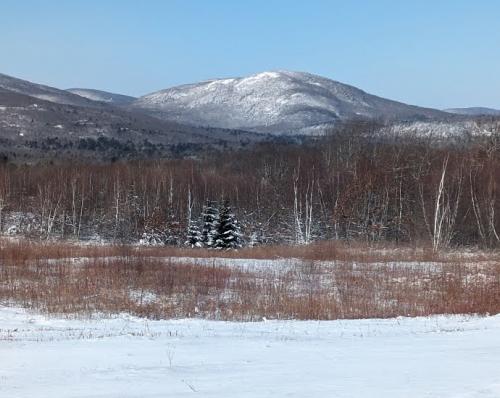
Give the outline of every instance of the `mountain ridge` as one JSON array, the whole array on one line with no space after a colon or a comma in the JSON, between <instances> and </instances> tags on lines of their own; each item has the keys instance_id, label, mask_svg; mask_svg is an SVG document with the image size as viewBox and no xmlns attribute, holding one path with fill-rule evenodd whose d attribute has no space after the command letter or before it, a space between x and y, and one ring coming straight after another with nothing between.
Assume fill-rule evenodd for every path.
<instances>
[{"instance_id":1,"label":"mountain ridge","mask_svg":"<svg viewBox=\"0 0 500 398\"><path fill-rule=\"evenodd\" d=\"M464 108L450 108L443 110L449 113L468 116L500 116L500 110L492 108L484 107L466 107Z\"/></svg>"},{"instance_id":2,"label":"mountain ridge","mask_svg":"<svg viewBox=\"0 0 500 398\"><path fill-rule=\"evenodd\" d=\"M120 106L121 105L127 105L131 103L137 99L136 97L95 89L77 88L71 88L65 90L69 92L91 100Z\"/></svg>"},{"instance_id":3,"label":"mountain ridge","mask_svg":"<svg viewBox=\"0 0 500 398\"><path fill-rule=\"evenodd\" d=\"M417 120L443 119L453 117L449 114L438 110L410 105L369 94L359 88L320 76L304 72L280 70L263 72L244 77L219 79L214 79L172 87L140 97L131 104L131 108L144 111L162 119L175 120L182 123L227 128L238 128L251 131L270 133L299 133L319 125L326 125L354 119Z\"/></svg>"},{"instance_id":4,"label":"mountain ridge","mask_svg":"<svg viewBox=\"0 0 500 398\"><path fill-rule=\"evenodd\" d=\"M13 92L51 102L68 105L93 107L98 106L96 102L64 90L53 87L35 83L0 73L0 88Z\"/></svg>"},{"instance_id":5,"label":"mountain ridge","mask_svg":"<svg viewBox=\"0 0 500 398\"><path fill-rule=\"evenodd\" d=\"M86 157L100 159L188 156L204 151L235 148L269 139L254 133L244 131L186 126L174 121L161 120L143 113L99 101L94 101L69 92L0 74L0 158L28 160L34 158Z\"/></svg>"},{"instance_id":6,"label":"mountain ridge","mask_svg":"<svg viewBox=\"0 0 500 398\"><path fill-rule=\"evenodd\" d=\"M81 156L85 153L102 158L131 158L149 156L191 156L202 151L219 150L226 148L239 148L265 141L301 143L306 136L321 135L333 127L354 121L376 121L378 126L400 126L396 129L409 135L459 136L471 127L461 122L481 118L468 115L458 115L437 110L409 105L369 94L353 86L304 72L271 71L240 78L215 79L173 87L137 98L91 89L75 89L63 90L0 74L0 155L10 157L20 153L24 156ZM481 134L484 128L474 128L474 134Z\"/></svg>"}]
</instances>

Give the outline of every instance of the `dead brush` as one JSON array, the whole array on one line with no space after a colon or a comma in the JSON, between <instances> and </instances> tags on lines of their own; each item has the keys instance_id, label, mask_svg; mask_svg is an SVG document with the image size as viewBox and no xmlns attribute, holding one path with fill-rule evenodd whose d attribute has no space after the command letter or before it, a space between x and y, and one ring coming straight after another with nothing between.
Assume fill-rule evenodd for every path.
<instances>
[{"instance_id":1,"label":"dead brush","mask_svg":"<svg viewBox=\"0 0 500 398\"><path fill-rule=\"evenodd\" d=\"M485 262L500 261L500 251L481 251L477 250L470 252L449 250L433 251L431 246L424 244L417 246L411 245L358 241L320 241L309 245L289 246L285 245L271 246L261 246L245 248L235 251L227 251L167 246L168 247L151 247L124 245L85 245L63 241L18 240L0 239L0 259L9 259L13 261L40 259L65 259L82 257L89 258L118 257L124 258L135 257L139 258L154 257L160 258L177 257L203 258L266 259L293 258L305 260L328 261L349 261L366 263L381 262L446 262L450 263L459 262Z\"/></svg>"},{"instance_id":2,"label":"dead brush","mask_svg":"<svg viewBox=\"0 0 500 398\"><path fill-rule=\"evenodd\" d=\"M268 267L258 270L244 270L236 267L173 261L164 255L167 250L157 249L145 250L127 247L107 247L93 248L64 245L53 247L30 242L17 242L0 250L0 302L18 305L48 313L87 316L97 313L112 314L123 312L151 318L200 317L214 319L234 320L287 319L338 319L427 315L449 313L500 313L500 262L491 261L475 265L468 260L424 263L405 263L374 261L374 257L360 257L340 256L341 248L318 246L316 254L322 260L312 259L304 260L302 264L288 269ZM322 261L333 248L339 258L334 262ZM71 259L85 255L86 261L77 262ZM307 249L301 248L304 259L308 250L315 250L313 246ZM236 256L241 252L221 254Z\"/></svg>"}]
</instances>

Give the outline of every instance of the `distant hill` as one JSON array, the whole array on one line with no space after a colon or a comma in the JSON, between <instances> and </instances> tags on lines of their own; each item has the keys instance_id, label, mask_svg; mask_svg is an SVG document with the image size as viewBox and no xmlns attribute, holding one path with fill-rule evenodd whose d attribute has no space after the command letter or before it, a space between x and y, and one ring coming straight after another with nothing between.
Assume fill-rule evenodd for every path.
<instances>
[{"instance_id":1,"label":"distant hill","mask_svg":"<svg viewBox=\"0 0 500 398\"><path fill-rule=\"evenodd\" d=\"M137 99L131 96L124 95L98 90L92 89L74 88L65 90L67 91L93 101L103 102L115 105L127 105L131 103Z\"/></svg>"},{"instance_id":2,"label":"distant hill","mask_svg":"<svg viewBox=\"0 0 500 398\"><path fill-rule=\"evenodd\" d=\"M22 161L34 158L87 157L95 159L188 156L213 149L235 148L268 139L258 134L244 131L182 125L174 121L164 121L143 113L128 110L100 101L95 101L70 92L21 80L0 74L0 158L17 159Z\"/></svg>"},{"instance_id":3,"label":"distant hill","mask_svg":"<svg viewBox=\"0 0 500 398\"><path fill-rule=\"evenodd\" d=\"M459 137L465 133L481 134L488 129L479 124L466 124L484 114L496 115L498 111L485 108L470 108L466 111L452 113L409 105L374 96L354 87L315 75L298 72L278 71L261 73L243 78L213 80L171 88L137 98L91 89L77 89L63 90L0 74L0 158L29 159L33 158L86 157L98 159L193 156L206 151L245 147L262 141L301 142L305 136L323 133L326 128L352 121L367 121L387 122L388 129L378 133L399 131L409 136L428 135L443 137Z\"/></svg>"},{"instance_id":4,"label":"distant hill","mask_svg":"<svg viewBox=\"0 0 500 398\"><path fill-rule=\"evenodd\" d=\"M444 111L454 114L470 116L500 116L500 110L491 108L481 107L469 107L465 108L453 108L447 109Z\"/></svg>"},{"instance_id":5,"label":"distant hill","mask_svg":"<svg viewBox=\"0 0 500 398\"><path fill-rule=\"evenodd\" d=\"M131 104L132 108L144 111L163 119L187 124L231 128L270 133L304 133L315 127L356 119L370 119L404 121L421 120L438 120L450 118L450 114L437 110L408 105L369 94L357 88L322 77L308 73L284 71L275 71L256 74L249 77L213 80L170 88L140 97Z\"/></svg>"},{"instance_id":6,"label":"distant hill","mask_svg":"<svg viewBox=\"0 0 500 398\"><path fill-rule=\"evenodd\" d=\"M96 102L72 93L65 90L61 90L56 88L38 84L6 75L0 73L0 88L16 93L25 95L47 101L61 104L92 107L92 106L97 106Z\"/></svg>"}]
</instances>

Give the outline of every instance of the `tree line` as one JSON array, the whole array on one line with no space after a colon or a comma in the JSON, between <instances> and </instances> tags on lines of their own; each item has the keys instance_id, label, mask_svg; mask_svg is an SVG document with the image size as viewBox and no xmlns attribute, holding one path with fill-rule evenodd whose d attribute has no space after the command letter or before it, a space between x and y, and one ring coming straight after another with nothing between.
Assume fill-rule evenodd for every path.
<instances>
[{"instance_id":1,"label":"tree line","mask_svg":"<svg viewBox=\"0 0 500 398\"><path fill-rule=\"evenodd\" d=\"M0 231L4 234L17 234L46 239L54 238L87 240L94 239L131 243L138 242L172 245L213 246L220 236L210 240L207 228L209 208L217 209L212 233L220 228L222 217L230 217L239 245L280 244L306 244L319 240L330 239L430 243L435 248L462 245L497 247L500 243L500 210L497 195L500 182L500 130L497 124L486 134L450 144L441 138L408 136L384 138L376 134L377 126L360 122L343 126L327 135L300 145L261 144L247 150L218 152L199 159L186 159L118 162L107 164L88 164L65 161L32 165L1 164L0 169ZM201 239L193 244L198 229Z\"/></svg>"}]
</instances>

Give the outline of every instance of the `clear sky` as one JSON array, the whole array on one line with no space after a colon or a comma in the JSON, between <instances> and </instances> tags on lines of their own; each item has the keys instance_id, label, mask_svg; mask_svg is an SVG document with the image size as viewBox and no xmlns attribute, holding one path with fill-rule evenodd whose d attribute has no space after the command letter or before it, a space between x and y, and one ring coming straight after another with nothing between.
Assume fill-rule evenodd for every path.
<instances>
[{"instance_id":1,"label":"clear sky","mask_svg":"<svg viewBox=\"0 0 500 398\"><path fill-rule=\"evenodd\" d=\"M266 70L283 69L311 72L359 87L371 93L417 105L436 107L485 106L500 108L500 0L494 0L352 0L303 0L299 1L247 0L135 0L0 0L0 72L22 78L63 88L76 87L98 88L131 95L140 95L179 84L219 77L241 76Z\"/></svg>"}]
</instances>

